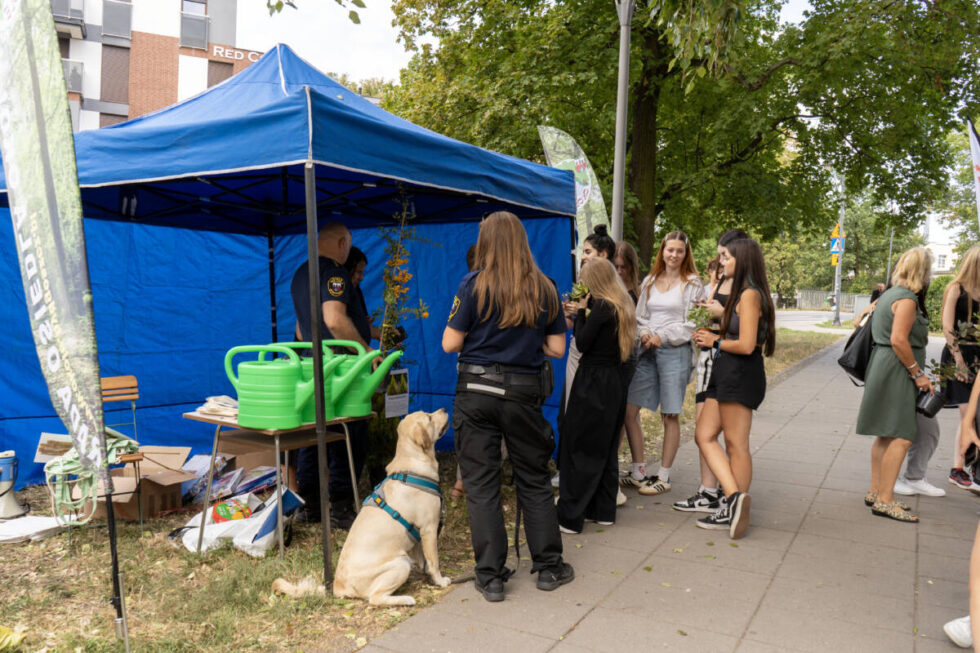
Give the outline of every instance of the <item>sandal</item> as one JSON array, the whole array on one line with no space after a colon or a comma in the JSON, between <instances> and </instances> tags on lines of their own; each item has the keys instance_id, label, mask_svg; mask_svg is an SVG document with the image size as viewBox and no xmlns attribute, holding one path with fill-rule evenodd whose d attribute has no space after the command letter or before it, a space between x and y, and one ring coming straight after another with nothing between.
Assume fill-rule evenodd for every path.
<instances>
[{"instance_id":1,"label":"sandal","mask_svg":"<svg viewBox=\"0 0 980 653\"><path fill-rule=\"evenodd\" d=\"M871 507L878 501L877 497L877 493L870 492L864 497L864 502L866 506ZM901 501L895 500L895 504L899 506L902 510L907 511L911 511L912 507L908 504Z\"/></svg>"},{"instance_id":2,"label":"sandal","mask_svg":"<svg viewBox=\"0 0 980 653\"><path fill-rule=\"evenodd\" d=\"M872 513L875 515L886 517L899 521L914 523L918 523L919 519L917 516L906 511L896 502L889 504L882 503L881 501L876 501L872 508Z\"/></svg>"}]
</instances>

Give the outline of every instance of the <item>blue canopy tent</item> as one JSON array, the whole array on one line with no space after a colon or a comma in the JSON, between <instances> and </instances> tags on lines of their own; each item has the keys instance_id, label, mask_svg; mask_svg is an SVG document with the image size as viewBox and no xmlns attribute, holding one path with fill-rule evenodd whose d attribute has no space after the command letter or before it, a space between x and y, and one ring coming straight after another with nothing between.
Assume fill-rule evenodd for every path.
<instances>
[{"instance_id":1,"label":"blue canopy tent","mask_svg":"<svg viewBox=\"0 0 980 653\"><path fill-rule=\"evenodd\" d=\"M198 406L207 395L233 393L220 365L225 351L233 345L293 339L294 313L288 289L292 275L308 252L301 239L308 231L308 210L322 221L339 219L354 231L354 241L371 259L363 287L370 306L380 298L381 239L376 227L390 225L407 198L421 242L411 244L412 298L427 302L433 318L406 325L414 410L450 405L455 377L454 357L443 354L438 342L455 287L465 270L464 250L475 241L479 219L495 210L511 210L524 220L538 264L563 288L571 285L570 251L573 247L574 185L572 174L464 144L404 121L344 88L279 44L244 71L194 98L125 123L75 135L76 155L84 209L102 375L137 374L140 380L139 439L146 444L190 444L200 452L210 445L210 428L180 420L180 413ZM41 467L28 465L40 431L64 432L49 403L30 334L16 260L0 260L0 283L8 290L0 319L8 328L7 356L0 357L0 387L4 408L0 416L0 450L15 448L21 461L21 484L41 480ZM10 220L0 218L0 241L14 246ZM6 183L0 172L0 204L6 203ZM553 396L547 408L555 417L557 401Z\"/></svg>"}]
</instances>

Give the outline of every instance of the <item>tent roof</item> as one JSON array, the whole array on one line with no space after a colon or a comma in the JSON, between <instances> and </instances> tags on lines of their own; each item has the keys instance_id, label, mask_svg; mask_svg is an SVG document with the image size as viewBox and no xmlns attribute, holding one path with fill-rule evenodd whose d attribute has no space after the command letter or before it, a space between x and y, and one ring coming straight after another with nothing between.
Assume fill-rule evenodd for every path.
<instances>
[{"instance_id":1,"label":"tent roof","mask_svg":"<svg viewBox=\"0 0 980 653\"><path fill-rule=\"evenodd\" d=\"M318 214L323 220L340 217L352 227L386 221L404 205L422 221L478 220L492 210L508 209L525 218L575 214L573 174L479 148L419 127L387 112L326 76L280 43L239 74L188 100L115 126L75 134L76 159L86 217L244 233L300 232L305 229L303 166L309 159L316 163ZM0 202L6 202L5 179L0 172Z\"/></svg>"}]
</instances>

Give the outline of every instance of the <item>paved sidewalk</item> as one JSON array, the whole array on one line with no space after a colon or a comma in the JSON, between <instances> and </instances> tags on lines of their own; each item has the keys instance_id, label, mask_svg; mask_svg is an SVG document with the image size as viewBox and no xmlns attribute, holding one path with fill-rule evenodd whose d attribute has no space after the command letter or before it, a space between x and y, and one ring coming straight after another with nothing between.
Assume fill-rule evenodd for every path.
<instances>
[{"instance_id":1,"label":"paved sidewalk","mask_svg":"<svg viewBox=\"0 0 980 653\"><path fill-rule=\"evenodd\" d=\"M959 650L943 634L942 624L968 611L967 569L980 499L945 482L956 432L957 410L941 412L942 440L932 462L929 479L949 492L944 498L910 497L922 523L914 526L873 516L861 501L867 488L870 438L853 434L861 390L852 386L835 363L842 345L836 345L772 387L754 422L752 436L755 469L752 490L752 526L745 538L732 543L725 532L695 528L696 515L671 511L670 502L688 496L697 486L697 450L693 442L683 445L674 468L674 489L663 497L642 497L631 491L614 527L598 528L591 523L582 535L564 535L565 557L576 568L576 581L551 593L536 590L528 561L507 585L507 599L503 603L487 604L469 582L370 643L363 651L556 652L646 650L758 653L794 651L926 652ZM939 358L935 342L928 356Z\"/></svg>"}]
</instances>

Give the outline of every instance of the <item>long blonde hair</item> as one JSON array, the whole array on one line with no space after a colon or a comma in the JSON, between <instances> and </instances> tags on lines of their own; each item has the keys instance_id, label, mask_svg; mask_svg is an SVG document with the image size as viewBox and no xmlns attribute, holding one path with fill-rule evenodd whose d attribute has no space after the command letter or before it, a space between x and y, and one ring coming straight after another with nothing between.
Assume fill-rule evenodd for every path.
<instances>
[{"instance_id":1,"label":"long blonde hair","mask_svg":"<svg viewBox=\"0 0 980 653\"><path fill-rule=\"evenodd\" d=\"M618 341L621 361L626 361L632 353L637 327L634 303L628 294L625 285L612 264L607 259L595 258L581 268L581 279L588 288L593 299L606 301L614 308L617 324Z\"/></svg>"},{"instance_id":2,"label":"long blonde hair","mask_svg":"<svg viewBox=\"0 0 980 653\"><path fill-rule=\"evenodd\" d=\"M932 260L931 254L925 247L915 247L904 252L897 263L892 273L891 280L892 285L900 285L917 294L925 287L929 286Z\"/></svg>"},{"instance_id":3,"label":"long blonde hair","mask_svg":"<svg viewBox=\"0 0 980 653\"><path fill-rule=\"evenodd\" d=\"M977 298L980 294L980 246L973 246L965 253L960 262L958 270L955 277L951 283L947 285L944 295L944 302L949 291L953 284L958 284L962 291L972 298Z\"/></svg>"},{"instance_id":4,"label":"long blonde hair","mask_svg":"<svg viewBox=\"0 0 980 653\"><path fill-rule=\"evenodd\" d=\"M559 313L558 297L554 285L538 268L531 253L525 229L518 218L510 212L500 211L489 215L481 223L476 249L476 259L482 267L474 281L474 294L477 300L477 312L482 322L489 320L495 308L499 311L498 328L504 328L518 326L537 327L542 311L546 311L550 323Z\"/></svg>"}]
</instances>

